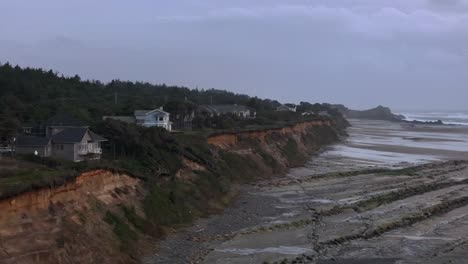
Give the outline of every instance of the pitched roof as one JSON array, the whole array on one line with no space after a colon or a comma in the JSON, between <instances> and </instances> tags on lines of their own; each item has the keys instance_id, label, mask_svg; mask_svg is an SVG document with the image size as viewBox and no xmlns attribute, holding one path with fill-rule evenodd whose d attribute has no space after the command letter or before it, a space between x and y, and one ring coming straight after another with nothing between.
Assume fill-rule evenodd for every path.
<instances>
[{"instance_id":1,"label":"pitched roof","mask_svg":"<svg viewBox=\"0 0 468 264\"><path fill-rule=\"evenodd\" d=\"M252 109L246 106L242 105L204 105L200 107L210 110L208 111L211 111L220 114L224 114L242 111L252 110Z\"/></svg>"},{"instance_id":2,"label":"pitched roof","mask_svg":"<svg viewBox=\"0 0 468 264\"><path fill-rule=\"evenodd\" d=\"M16 146L45 146L49 144L51 140L51 138L46 137L42 137L30 136L20 135L16 140Z\"/></svg>"},{"instance_id":3,"label":"pitched roof","mask_svg":"<svg viewBox=\"0 0 468 264\"><path fill-rule=\"evenodd\" d=\"M97 142L108 141L105 138L93 132L87 128L85 127L79 128L81 127L77 127L75 128L67 128L53 136L52 139L54 143L77 143L81 142L86 134L87 132L90 135L93 141Z\"/></svg>"},{"instance_id":4,"label":"pitched roof","mask_svg":"<svg viewBox=\"0 0 468 264\"><path fill-rule=\"evenodd\" d=\"M152 110L135 110L134 113L135 116L147 115L152 113L156 112L160 113L164 115L169 115L169 113L160 109L156 109Z\"/></svg>"},{"instance_id":5,"label":"pitched roof","mask_svg":"<svg viewBox=\"0 0 468 264\"><path fill-rule=\"evenodd\" d=\"M286 104L284 105L278 106L277 109L283 109L288 110L294 109L298 108L294 105L290 104Z\"/></svg>"},{"instance_id":6,"label":"pitched roof","mask_svg":"<svg viewBox=\"0 0 468 264\"><path fill-rule=\"evenodd\" d=\"M97 134L92 131L89 131L91 136L93 140L94 141L98 142L107 141L107 139Z\"/></svg>"},{"instance_id":7,"label":"pitched roof","mask_svg":"<svg viewBox=\"0 0 468 264\"><path fill-rule=\"evenodd\" d=\"M88 128L82 127L77 127L75 128L67 128L53 136L52 139L54 143L76 143L81 142L83 138L88 131Z\"/></svg>"},{"instance_id":8,"label":"pitched roof","mask_svg":"<svg viewBox=\"0 0 468 264\"><path fill-rule=\"evenodd\" d=\"M44 124L47 126L56 126L75 127L88 127L87 125L80 120L68 113L60 113L46 120Z\"/></svg>"}]
</instances>

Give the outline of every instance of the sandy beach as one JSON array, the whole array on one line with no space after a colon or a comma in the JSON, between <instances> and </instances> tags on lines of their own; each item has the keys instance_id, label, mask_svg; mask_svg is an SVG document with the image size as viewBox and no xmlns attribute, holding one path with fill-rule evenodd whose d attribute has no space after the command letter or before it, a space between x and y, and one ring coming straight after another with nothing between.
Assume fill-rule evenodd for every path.
<instances>
[{"instance_id":1,"label":"sandy beach","mask_svg":"<svg viewBox=\"0 0 468 264\"><path fill-rule=\"evenodd\" d=\"M327 148L313 158L303 167L291 169L286 176L244 186L234 204L219 215L197 221L191 228L170 236L157 245L159 249L155 255L145 258L144 263L320 263L358 264L423 263L465 263L468 255L468 162L454 160L468 160L468 128L460 126L411 126L381 121L364 121L350 120L353 126L348 129L349 137L343 142ZM404 168L420 165L411 169Z\"/></svg>"}]
</instances>

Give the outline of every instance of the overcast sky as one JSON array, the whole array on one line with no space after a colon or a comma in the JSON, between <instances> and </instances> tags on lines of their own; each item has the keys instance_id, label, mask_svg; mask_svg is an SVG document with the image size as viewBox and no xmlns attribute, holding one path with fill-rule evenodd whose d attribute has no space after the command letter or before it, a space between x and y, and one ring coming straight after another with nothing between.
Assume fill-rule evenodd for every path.
<instances>
[{"instance_id":1,"label":"overcast sky","mask_svg":"<svg viewBox=\"0 0 468 264\"><path fill-rule=\"evenodd\" d=\"M141 0L137 1L119 0L8 0L0 0L0 62L53 69L66 75L79 74L82 78L106 81L113 79L136 80L204 88L217 88L290 102L304 101L342 103L354 108L366 108L380 104L402 109L468 109L468 0L215 0Z\"/></svg>"}]
</instances>

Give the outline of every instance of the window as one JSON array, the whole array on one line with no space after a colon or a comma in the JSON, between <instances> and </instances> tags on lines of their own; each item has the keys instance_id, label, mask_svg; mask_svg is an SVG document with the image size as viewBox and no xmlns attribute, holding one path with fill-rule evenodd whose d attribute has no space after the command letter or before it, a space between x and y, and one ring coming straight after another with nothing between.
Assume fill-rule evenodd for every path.
<instances>
[{"instance_id":1,"label":"window","mask_svg":"<svg viewBox=\"0 0 468 264\"><path fill-rule=\"evenodd\" d=\"M60 144L56 145L53 147L57 150L64 150L64 145Z\"/></svg>"},{"instance_id":2,"label":"window","mask_svg":"<svg viewBox=\"0 0 468 264\"><path fill-rule=\"evenodd\" d=\"M159 121L164 121L164 117L159 117Z\"/></svg>"}]
</instances>

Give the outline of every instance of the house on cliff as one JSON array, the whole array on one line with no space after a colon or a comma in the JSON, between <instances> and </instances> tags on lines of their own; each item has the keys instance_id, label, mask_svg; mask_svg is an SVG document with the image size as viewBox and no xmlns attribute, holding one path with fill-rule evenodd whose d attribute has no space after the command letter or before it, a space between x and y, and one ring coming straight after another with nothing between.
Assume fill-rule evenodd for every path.
<instances>
[{"instance_id":1,"label":"house on cliff","mask_svg":"<svg viewBox=\"0 0 468 264\"><path fill-rule=\"evenodd\" d=\"M41 126L43 131L40 136L28 134L19 135L16 139L14 145L14 150L16 154L31 154L43 157L54 157L79 162L79 161L100 159L102 154L101 143L107 140L101 136L91 131L86 124L68 114L59 114L43 122Z\"/></svg>"},{"instance_id":2,"label":"house on cliff","mask_svg":"<svg viewBox=\"0 0 468 264\"><path fill-rule=\"evenodd\" d=\"M52 147L51 138L47 137L40 137L28 135L21 135L16 138L15 146L14 144L15 153L20 154L33 154L42 157L50 157L52 154Z\"/></svg>"},{"instance_id":3,"label":"house on cliff","mask_svg":"<svg viewBox=\"0 0 468 264\"><path fill-rule=\"evenodd\" d=\"M102 152L101 143L108 140L88 129L90 128L77 127L69 127L49 136L41 137L26 135L20 135L17 139L15 145L15 154L33 154L42 157L53 157L78 162L86 160L96 160L101 158Z\"/></svg>"},{"instance_id":4,"label":"house on cliff","mask_svg":"<svg viewBox=\"0 0 468 264\"><path fill-rule=\"evenodd\" d=\"M163 107L152 110L135 110L133 116L103 116L103 120L109 119L123 121L121 122L131 123L146 127L160 127L164 128L169 131L173 130L172 129L172 123L170 120L170 113L163 110Z\"/></svg>"},{"instance_id":5,"label":"house on cliff","mask_svg":"<svg viewBox=\"0 0 468 264\"><path fill-rule=\"evenodd\" d=\"M293 104L283 104L285 105L278 106L276 109L276 111L287 111L296 112L297 108L297 106Z\"/></svg>"},{"instance_id":6,"label":"house on cliff","mask_svg":"<svg viewBox=\"0 0 468 264\"><path fill-rule=\"evenodd\" d=\"M60 113L46 120L42 125L44 127L45 131L45 135L46 137L50 137L68 128L88 128L90 127L80 120L76 118L72 115L68 113Z\"/></svg>"},{"instance_id":7,"label":"house on cliff","mask_svg":"<svg viewBox=\"0 0 468 264\"><path fill-rule=\"evenodd\" d=\"M162 106L160 108L152 110L138 110L134 111L134 115L136 120L136 124L141 126L150 127L155 127L153 126L165 128L166 130L171 131L172 129L172 123L170 120L170 115L169 113L164 111Z\"/></svg>"},{"instance_id":8,"label":"house on cliff","mask_svg":"<svg viewBox=\"0 0 468 264\"><path fill-rule=\"evenodd\" d=\"M234 104L235 105L203 105L198 108L197 113L202 115L206 115L211 117L215 116L228 115L233 115L242 118L255 118L256 116L256 111L252 108L246 106Z\"/></svg>"},{"instance_id":9,"label":"house on cliff","mask_svg":"<svg viewBox=\"0 0 468 264\"><path fill-rule=\"evenodd\" d=\"M303 116L317 116L325 118L330 118L332 117L330 113L327 112L329 111L306 111L300 114Z\"/></svg>"}]
</instances>

